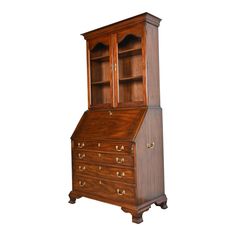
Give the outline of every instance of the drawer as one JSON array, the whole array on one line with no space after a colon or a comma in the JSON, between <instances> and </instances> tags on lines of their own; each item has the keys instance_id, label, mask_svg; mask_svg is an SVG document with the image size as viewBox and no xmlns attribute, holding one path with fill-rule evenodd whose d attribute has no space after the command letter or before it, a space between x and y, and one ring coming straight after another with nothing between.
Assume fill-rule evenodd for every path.
<instances>
[{"instance_id":1,"label":"drawer","mask_svg":"<svg viewBox=\"0 0 236 236\"><path fill-rule=\"evenodd\" d=\"M91 152L84 150L73 150L73 159L76 160L84 161L89 162L96 163L109 164L119 166L128 166L133 167L134 165L134 157L130 154L123 154L96 152Z\"/></svg>"},{"instance_id":2,"label":"drawer","mask_svg":"<svg viewBox=\"0 0 236 236\"><path fill-rule=\"evenodd\" d=\"M110 179L116 181L121 181L127 183L131 183L131 184L135 182L134 179L134 169L107 166L88 164L83 162L77 161L75 161L73 166L73 170L76 176L77 175L84 175L98 177Z\"/></svg>"},{"instance_id":3,"label":"drawer","mask_svg":"<svg viewBox=\"0 0 236 236\"><path fill-rule=\"evenodd\" d=\"M79 140L74 142L73 148L77 150L87 150L100 151L107 152L124 153L133 153L134 149L134 144L131 142L115 142L97 141L83 141Z\"/></svg>"},{"instance_id":4,"label":"drawer","mask_svg":"<svg viewBox=\"0 0 236 236\"><path fill-rule=\"evenodd\" d=\"M135 187L133 186L128 185L120 183L115 183L110 181L97 178L91 178L84 176L76 176L74 180L74 190L83 193L83 192L103 197L103 198L110 199L117 201L134 202L135 196Z\"/></svg>"}]
</instances>

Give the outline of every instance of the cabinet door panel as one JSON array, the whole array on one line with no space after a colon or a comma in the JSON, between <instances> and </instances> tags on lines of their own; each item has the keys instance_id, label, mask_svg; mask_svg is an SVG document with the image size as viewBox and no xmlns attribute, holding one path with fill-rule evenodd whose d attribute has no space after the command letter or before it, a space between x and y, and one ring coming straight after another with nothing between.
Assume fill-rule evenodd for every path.
<instances>
[{"instance_id":1,"label":"cabinet door panel","mask_svg":"<svg viewBox=\"0 0 236 236\"><path fill-rule=\"evenodd\" d=\"M89 76L90 102L90 106L94 107L99 106L112 106L112 84L111 57L111 53L112 49L111 48L110 37L106 37L102 37L95 40L90 40L88 44L88 54Z\"/></svg>"},{"instance_id":2,"label":"cabinet door panel","mask_svg":"<svg viewBox=\"0 0 236 236\"><path fill-rule=\"evenodd\" d=\"M145 100L144 81L145 83L144 76L144 65L145 67L144 58L144 52L143 29L140 25L135 28L129 29L123 30L125 31L118 32L117 37L117 59L118 69L117 74L118 94L117 99L118 97L118 106L140 105L144 104Z\"/></svg>"}]
</instances>

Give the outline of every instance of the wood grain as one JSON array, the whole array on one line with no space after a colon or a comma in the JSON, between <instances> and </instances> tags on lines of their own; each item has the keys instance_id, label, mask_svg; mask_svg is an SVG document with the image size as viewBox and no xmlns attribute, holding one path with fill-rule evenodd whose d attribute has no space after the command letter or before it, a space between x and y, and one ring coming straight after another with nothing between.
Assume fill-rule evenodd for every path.
<instances>
[{"instance_id":1,"label":"wood grain","mask_svg":"<svg viewBox=\"0 0 236 236\"><path fill-rule=\"evenodd\" d=\"M103 163L97 164L86 163L81 161L76 160L74 163L73 167L73 171L74 171L76 176L87 176L98 177L119 182L120 181L127 183L133 184L135 183L134 176L134 169L132 168L128 168L117 166L110 166L108 165L104 166Z\"/></svg>"},{"instance_id":2,"label":"wood grain","mask_svg":"<svg viewBox=\"0 0 236 236\"><path fill-rule=\"evenodd\" d=\"M102 151L94 151L90 150L90 151L74 149L73 148L72 153L73 159L78 160L79 160L82 162L94 163L99 164L114 166L120 166L120 167L124 166L133 167L134 165L134 156L131 154L121 154L116 152L114 153L109 152L109 153Z\"/></svg>"},{"instance_id":3,"label":"wood grain","mask_svg":"<svg viewBox=\"0 0 236 236\"><path fill-rule=\"evenodd\" d=\"M76 129L76 130L72 136L72 139L77 141L90 140L95 139L93 140L108 139L116 141L121 140L127 140L132 141L136 133L145 114L146 108L140 109L119 109L105 110L103 111L99 110L87 111L83 116ZM114 151L116 144L112 147L111 147ZM103 142L102 145L106 145Z\"/></svg>"}]
</instances>

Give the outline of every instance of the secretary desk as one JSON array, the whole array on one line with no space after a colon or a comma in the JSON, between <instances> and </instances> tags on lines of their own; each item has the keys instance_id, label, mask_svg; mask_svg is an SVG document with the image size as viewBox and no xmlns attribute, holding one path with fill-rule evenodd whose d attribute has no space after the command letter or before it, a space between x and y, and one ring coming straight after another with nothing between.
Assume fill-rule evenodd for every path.
<instances>
[{"instance_id":1,"label":"secretary desk","mask_svg":"<svg viewBox=\"0 0 236 236\"><path fill-rule=\"evenodd\" d=\"M75 203L76 199L85 197L120 206L123 211L131 214L133 223L142 223L142 213L147 211L153 203L163 209L167 209L167 200L164 189L163 137L162 118L162 111L160 104L158 30L160 19L148 13L144 13L83 34L87 44L88 109L82 116L71 138L72 156L72 190L69 194L70 203Z\"/></svg>"}]
</instances>

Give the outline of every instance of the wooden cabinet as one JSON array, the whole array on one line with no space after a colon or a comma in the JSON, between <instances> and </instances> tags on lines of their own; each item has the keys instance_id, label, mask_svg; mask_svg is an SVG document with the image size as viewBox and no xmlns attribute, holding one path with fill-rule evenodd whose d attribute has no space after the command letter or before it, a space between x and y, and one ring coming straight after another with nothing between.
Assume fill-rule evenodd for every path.
<instances>
[{"instance_id":1,"label":"wooden cabinet","mask_svg":"<svg viewBox=\"0 0 236 236\"><path fill-rule=\"evenodd\" d=\"M87 197L120 206L123 211L131 213L133 222L141 224L143 212L148 210L153 202L165 210L167 200L164 190L163 136L162 131L162 111L160 105L158 49L158 28L160 19L148 13L139 15L83 34L87 42L88 99L88 109L81 118L71 138L72 148L72 190L69 195L71 204L81 197Z\"/></svg>"}]
</instances>

